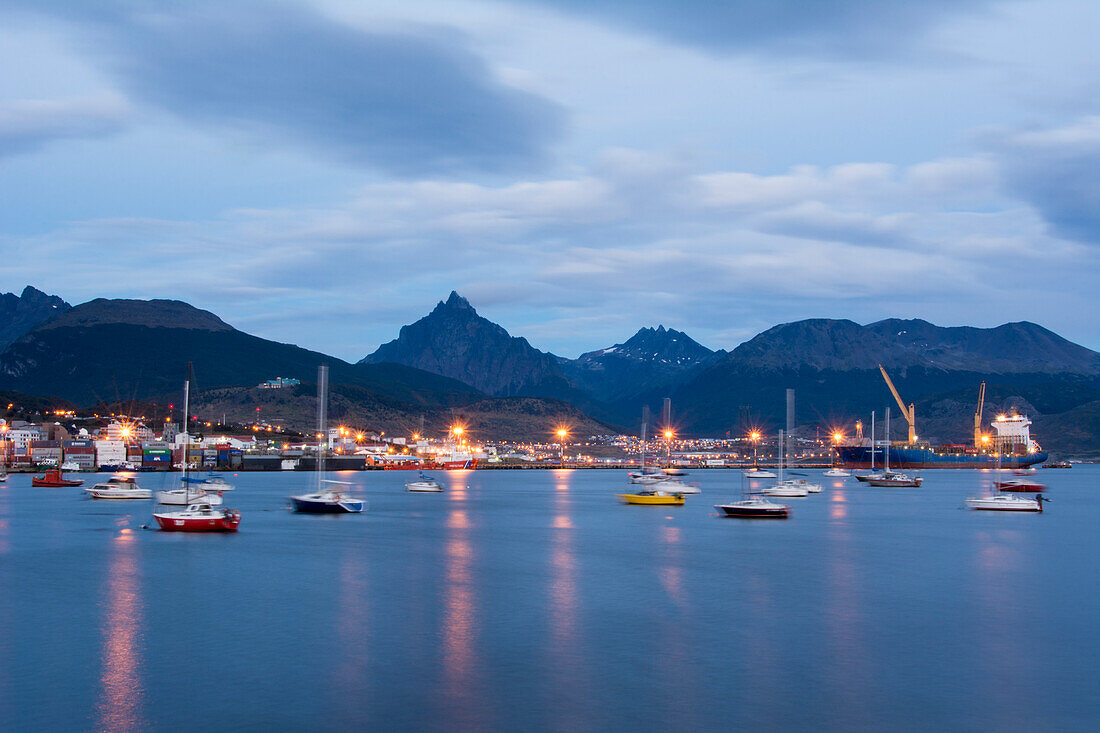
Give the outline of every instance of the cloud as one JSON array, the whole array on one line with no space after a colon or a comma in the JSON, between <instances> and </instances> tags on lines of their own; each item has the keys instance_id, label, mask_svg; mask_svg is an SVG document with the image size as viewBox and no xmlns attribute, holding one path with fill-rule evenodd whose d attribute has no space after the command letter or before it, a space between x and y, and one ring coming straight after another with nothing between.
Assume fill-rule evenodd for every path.
<instances>
[{"instance_id":1,"label":"cloud","mask_svg":"<svg viewBox=\"0 0 1100 733\"><path fill-rule=\"evenodd\" d=\"M300 5L187 3L158 4L120 3L68 6L33 6L79 26L92 57L113 74L135 101L154 105L190 121L221 126L317 150L345 165L374 166L398 175L526 171L542 165L563 128L564 112L551 101L497 82L488 66L465 46L460 36L425 27L380 31L361 30L329 19Z\"/></svg>"},{"instance_id":2,"label":"cloud","mask_svg":"<svg viewBox=\"0 0 1100 733\"><path fill-rule=\"evenodd\" d=\"M615 149L575 176L494 186L449 180L395 181L364 186L326 207L243 208L204 223L141 219L86 222L30 239L9 238L9 278L50 270L48 262L65 261L70 265L43 284L72 300L104 294L134 297L182 297L262 335L357 359L413 320L453 288L471 296L484 313L517 334L541 334L537 347L571 355L620 341L640 325L661 323L687 331L712 346L728 348L763 324L812 316L845 317L866 321L897 315L970 323L976 313L992 313L996 322L1029 317L1058 327L1059 304L1040 294L1052 286L1072 295L1097 273L1097 260L1080 246L1050 238L1037 211L997 197L996 166L987 158L935 160L907 167L858 162L825 168L801 167L769 177L737 171L696 172L690 159ZM585 332L551 325L593 322ZM102 290L111 282L125 283L126 292Z\"/></svg>"},{"instance_id":3,"label":"cloud","mask_svg":"<svg viewBox=\"0 0 1100 733\"><path fill-rule=\"evenodd\" d=\"M987 139L1004 171L1004 184L1009 192L1034 206L1059 236L1100 245L1100 120L1100 116L1092 116L1062 127L1014 132L993 132L988 134Z\"/></svg>"},{"instance_id":4,"label":"cloud","mask_svg":"<svg viewBox=\"0 0 1100 733\"><path fill-rule=\"evenodd\" d=\"M58 99L28 99L0 102L0 156L22 153L39 148L53 141L68 139L97 138L113 134L123 129L129 116L129 111L125 101L113 94L93 97Z\"/></svg>"},{"instance_id":5,"label":"cloud","mask_svg":"<svg viewBox=\"0 0 1100 733\"><path fill-rule=\"evenodd\" d=\"M676 43L727 53L755 52L841 59L893 58L910 53L917 41L952 16L979 12L990 3L985 0L893 0L881 2L862 0L682 0L678 3L659 0L543 0L544 4L566 11L594 16L612 24L628 26Z\"/></svg>"}]
</instances>

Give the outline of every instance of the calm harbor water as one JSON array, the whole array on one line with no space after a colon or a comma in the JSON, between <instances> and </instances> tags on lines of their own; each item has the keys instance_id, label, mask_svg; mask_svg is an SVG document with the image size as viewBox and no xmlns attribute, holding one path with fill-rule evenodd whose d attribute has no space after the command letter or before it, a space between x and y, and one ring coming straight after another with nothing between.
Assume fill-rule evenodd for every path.
<instances>
[{"instance_id":1,"label":"calm harbor water","mask_svg":"<svg viewBox=\"0 0 1100 733\"><path fill-rule=\"evenodd\" d=\"M150 531L152 501L98 502L82 499L78 489L33 489L26 474L0 485L0 726L1 730L508 730L512 731L805 729L942 730L1100 730L1100 591L1097 587L1100 467L1080 466L1041 473L1052 500L1043 516L961 510L963 500L992 479L987 471L928 471L921 489L879 489L826 478L824 493L790 501L794 516L786 521L719 519L711 507L739 491L736 471L698 471L689 478L704 489L681 507L623 506L613 496L627 487L621 471L487 471L439 473L451 490L441 495L404 493L405 471L344 474L369 497L369 512L358 516L301 516L285 510L285 497L310 485L308 474L238 474L228 502L245 515L238 535L185 535ZM142 474L139 484L162 489L167 477Z\"/></svg>"}]
</instances>

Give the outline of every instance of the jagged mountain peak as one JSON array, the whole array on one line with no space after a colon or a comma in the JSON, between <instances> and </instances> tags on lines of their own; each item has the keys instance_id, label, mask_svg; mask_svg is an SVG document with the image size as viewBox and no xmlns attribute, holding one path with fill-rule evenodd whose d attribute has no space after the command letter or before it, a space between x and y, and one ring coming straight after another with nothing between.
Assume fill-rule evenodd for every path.
<instances>
[{"instance_id":1,"label":"jagged mountain peak","mask_svg":"<svg viewBox=\"0 0 1100 733\"><path fill-rule=\"evenodd\" d=\"M452 290L446 301L441 301L436 308L462 309L467 310L476 315L476 311L467 299L457 293L457 291Z\"/></svg>"},{"instance_id":2,"label":"jagged mountain peak","mask_svg":"<svg viewBox=\"0 0 1100 733\"><path fill-rule=\"evenodd\" d=\"M18 296L13 293L0 293L0 352L9 345L43 322L69 310L72 306L60 297L48 294L28 284Z\"/></svg>"}]
</instances>

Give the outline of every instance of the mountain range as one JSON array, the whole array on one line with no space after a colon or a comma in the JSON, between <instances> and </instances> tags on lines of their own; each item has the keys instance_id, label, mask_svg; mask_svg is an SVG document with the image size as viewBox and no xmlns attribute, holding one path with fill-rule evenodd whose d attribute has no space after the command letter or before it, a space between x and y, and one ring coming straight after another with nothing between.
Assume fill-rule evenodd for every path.
<instances>
[{"instance_id":1,"label":"mountain range","mask_svg":"<svg viewBox=\"0 0 1100 733\"><path fill-rule=\"evenodd\" d=\"M72 307L60 297L48 295L29 285L18 296L13 293L0 293L0 352L7 348L10 344L39 324L58 314L68 310Z\"/></svg>"},{"instance_id":2,"label":"mountain range","mask_svg":"<svg viewBox=\"0 0 1100 733\"><path fill-rule=\"evenodd\" d=\"M675 428L683 435L736 435L751 425L770 431L782 425L785 387L797 389L796 422L803 430L846 425L894 403L877 367L884 365L906 402L917 402L918 431L929 440L965 441L969 434L978 383L987 381L989 409L1020 407L1034 418L1040 440L1065 452L1100 452L1096 429L1100 408L1100 355L1031 322L1008 323L995 328L941 327L922 320L889 319L865 325L846 320L812 319L777 325L729 351L713 351L674 329L646 327L620 343L570 359L539 350L481 315L456 292L357 364L240 332L213 314L178 301L95 300L70 308L63 300L28 288L15 306L4 296L3 307L36 316L7 322L9 343L0 354L0 389L54 396L84 405L124 398L172 398L180 391L182 370L166 366L193 360L208 408L245 414L258 407L306 419L317 363L330 364L335 408L365 424L404 429L419 422L442 428L457 416L480 425L485 437L533 438L547 433L547 422L569 422L577 433L636 431L643 404L658 412L663 397L672 397ZM257 390L257 383L275 376L297 377L304 383L296 390Z\"/></svg>"}]
</instances>

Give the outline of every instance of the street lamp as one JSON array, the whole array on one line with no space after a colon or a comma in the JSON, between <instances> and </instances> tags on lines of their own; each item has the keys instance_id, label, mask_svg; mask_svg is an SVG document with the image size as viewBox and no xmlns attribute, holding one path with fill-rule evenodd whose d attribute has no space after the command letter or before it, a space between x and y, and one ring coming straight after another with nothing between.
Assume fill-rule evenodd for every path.
<instances>
[{"instance_id":1,"label":"street lamp","mask_svg":"<svg viewBox=\"0 0 1100 733\"><path fill-rule=\"evenodd\" d=\"M564 428L559 428L557 431L557 435L559 439L560 455L559 453L560 460L560 464L564 466L564 440L568 435L568 431Z\"/></svg>"},{"instance_id":2,"label":"street lamp","mask_svg":"<svg viewBox=\"0 0 1100 733\"><path fill-rule=\"evenodd\" d=\"M666 460L671 467L671 441L675 433L670 429L665 429L663 434L666 441Z\"/></svg>"},{"instance_id":3,"label":"street lamp","mask_svg":"<svg viewBox=\"0 0 1100 733\"><path fill-rule=\"evenodd\" d=\"M761 437L760 432L756 431L752 431L750 434L750 438L753 443L754 451L754 463L753 465L754 469L758 468L758 463L757 444Z\"/></svg>"}]
</instances>

